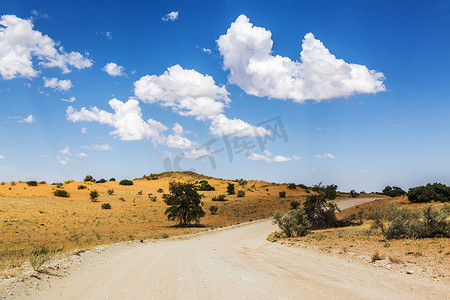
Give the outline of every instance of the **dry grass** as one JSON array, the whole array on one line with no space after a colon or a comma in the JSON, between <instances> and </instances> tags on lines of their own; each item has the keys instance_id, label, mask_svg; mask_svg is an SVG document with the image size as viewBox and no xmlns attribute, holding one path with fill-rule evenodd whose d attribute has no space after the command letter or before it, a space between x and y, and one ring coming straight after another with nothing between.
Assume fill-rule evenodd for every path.
<instances>
[{"instance_id":1,"label":"dry grass","mask_svg":"<svg viewBox=\"0 0 450 300\"><path fill-rule=\"evenodd\" d=\"M170 236L192 233L210 228L220 227L270 217L276 210L287 210L294 199L300 201L306 194L303 189L288 190L286 184L276 185L259 181L249 181L244 187L235 182L236 190L243 189L246 193L246 197L227 196L228 202L211 202L212 197L226 193L227 183L233 181L208 178L209 183L217 189L210 192L202 192L206 217L201 220L203 228L174 228L174 223L168 222L164 213L167 207L162 200L162 193L157 190L161 188L168 193L169 182L173 180L192 182L203 179L202 176L176 173L169 173L156 180L137 179L132 186L121 186L118 181L99 184L70 181L61 187L70 193L70 198L62 198L52 195L57 186L46 184L31 187L24 183L0 185L0 270L19 267L28 259L33 248L43 245L71 254L78 249L87 249L97 245L106 244L135 239L164 238ZM89 194L93 189L99 192L99 202L91 202ZM212 205L218 206L218 213L211 215L208 208ZM111 203L112 209L108 210L101 209L101 203ZM286 198L280 199L277 194L281 191L286 191ZM158 197L156 201L150 201L148 193ZM86 189L78 190L78 185L86 185ZM109 189L115 190L113 195L108 194ZM137 195L141 190L143 195Z\"/></svg>"}]
</instances>

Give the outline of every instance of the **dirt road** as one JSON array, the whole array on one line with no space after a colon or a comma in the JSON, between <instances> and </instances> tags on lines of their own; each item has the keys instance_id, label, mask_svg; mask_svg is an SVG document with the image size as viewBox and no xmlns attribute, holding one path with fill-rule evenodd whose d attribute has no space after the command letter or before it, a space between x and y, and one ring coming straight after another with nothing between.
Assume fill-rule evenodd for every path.
<instances>
[{"instance_id":1,"label":"dirt road","mask_svg":"<svg viewBox=\"0 0 450 300\"><path fill-rule=\"evenodd\" d=\"M313 299L395 299L409 299L444 298L449 295L449 289L444 284L406 274L395 273L302 249L289 247L267 241L266 237L277 228L268 221L261 221L228 229L215 231L189 238L129 245L122 248L80 257L81 264L68 276L61 279L50 279L51 288L33 292L32 298L37 299Z\"/></svg>"}]
</instances>

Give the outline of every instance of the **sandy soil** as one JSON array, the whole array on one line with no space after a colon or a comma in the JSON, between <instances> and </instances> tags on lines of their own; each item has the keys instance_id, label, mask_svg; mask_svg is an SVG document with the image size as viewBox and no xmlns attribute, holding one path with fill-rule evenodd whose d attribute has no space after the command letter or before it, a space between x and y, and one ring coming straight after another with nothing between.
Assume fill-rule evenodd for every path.
<instances>
[{"instance_id":1,"label":"sandy soil","mask_svg":"<svg viewBox=\"0 0 450 300\"><path fill-rule=\"evenodd\" d=\"M375 268L336 257L327 256L307 249L289 247L266 241L267 235L277 229L269 219L230 227L188 237L154 242L132 242L100 247L64 261L54 263L47 269L48 273L39 275L39 279L31 276L6 280L0 283L0 294L7 298L60 299L268 299L331 298L344 299L445 299L450 293L449 287L441 282L434 282L429 279ZM343 208L348 204L342 203Z\"/></svg>"}]
</instances>

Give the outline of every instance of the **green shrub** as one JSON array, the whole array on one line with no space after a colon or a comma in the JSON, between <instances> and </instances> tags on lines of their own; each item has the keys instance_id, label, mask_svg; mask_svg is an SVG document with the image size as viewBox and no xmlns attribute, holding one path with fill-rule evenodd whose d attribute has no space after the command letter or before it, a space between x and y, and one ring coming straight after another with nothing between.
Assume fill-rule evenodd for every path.
<instances>
[{"instance_id":1,"label":"green shrub","mask_svg":"<svg viewBox=\"0 0 450 300\"><path fill-rule=\"evenodd\" d=\"M117 180L114 178L110 178L109 181L111 182L115 182Z\"/></svg>"},{"instance_id":2,"label":"green shrub","mask_svg":"<svg viewBox=\"0 0 450 300\"><path fill-rule=\"evenodd\" d=\"M281 198L285 198L286 196L286 192L285 191L281 191L280 193L279 191L279 197Z\"/></svg>"},{"instance_id":3,"label":"green shrub","mask_svg":"<svg viewBox=\"0 0 450 300\"><path fill-rule=\"evenodd\" d=\"M37 181L27 181L27 185L30 186L37 186L38 185Z\"/></svg>"},{"instance_id":4,"label":"green shrub","mask_svg":"<svg viewBox=\"0 0 450 300\"><path fill-rule=\"evenodd\" d=\"M143 193L143 191L141 190L139 191L138 191L137 195L142 195Z\"/></svg>"},{"instance_id":5,"label":"green shrub","mask_svg":"<svg viewBox=\"0 0 450 300\"><path fill-rule=\"evenodd\" d=\"M89 175L86 175L85 179L84 177L84 182L95 182L95 178L94 180L93 176Z\"/></svg>"},{"instance_id":6,"label":"green shrub","mask_svg":"<svg viewBox=\"0 0 450 300\"><path fill-rule=\"evenodd\" d=\"M243 179L237 179L239 180L235 180L242 186L243 186L247 185L248 181Z\"/></svg>"},{"instance_id":7,"label":"green shrub","mask_svg":"<svg viewBox=\"0 0 450 300\"><path fill-rule=\"evenodd\" d=\"M216 214L218 210L218 206L215 206L213 205L209 207L209 209L211 214L214 215Z\"/></svg>"},{"instance_id":8,"label":"green shrub","mask_svg":"<svg viewBox=\"0 0 450 300\"><path fill-rule=\"evenodd\" d=\"M158 188L157 192L159 193L163 193L165 191L161 188Z\"/></svg>"},{"instance_id":9,"label":"green shrub","mask_svg":"<svg viewBox=\"0 0 450 300\"><path fill-rule=\"evenodd\" d=\"M68 180L63 182L65 183L63 184L69 184L75 181L73 180Z\"/></svg>"},{"instance_id":10,"label":"green shrub","mask_svg":"<svg viewBox=\"0 0 450 300\"><path fill-rule=\"evenodd\" d=\"M122 180L118 183L121 185L129 186L133 185L133 181L125 179L123 180Z\"/></svg>"},{"instance_id":11,"label":"green shrub","mask_svg":"<svg viewBox=\"0 0 450 300\"><path fill-rule=\"evenodd\" d=\"M107 191L108 195L113 195L115 191L113 190L115 189L108 189Z\"/></svg>"},{"instance_id":12,"label":"green shrub","mask_svg":"<svg viewBox=\"0 0 450 300\"><path fill-rule=\"evenodd\" d=\"M216 197L214 197L213 196L212 201L227 201L226 197L227 196L222 194Z\"/></svg>"},{"instance_id":13,"label":"green shrub","mask_svg":"<svg viewBox=\"0 0 450 300\"><path fill-rule=\"evenodd\" d=\"M401 196L406 195L406 192L402 189L400 187L392 186L394 187L388 186L387 186L383 189L382 194L391 197L397 197Z\"/></svg>"},{"instance_id":14,"label":"green shrub","mask_svg":"<svg viewBox=\"0 0 450 300\"><path fill-rule=\"evenodd\" d=\"M355 190L351 190L349 194L350 194L350 197L355 198L359 196L359 195Z\"/></svg>"},{"instance_id":15,"label":"green shrub","mask_svg":"<svg viewBox=\"0 0 450 300\"><path fill-rule=\"evenodd\" d=\"M97 202L99 196L99 192L98 194L97 190L94 190L90 192L90 200L93 202Z\"/></svg>"},{"instance_id":16,"label":"green shrub","mask_svg":"<svg viewBox=\"0 0 450 300\"><path fill-rule=\"evenodd\" d=\"M169 220L177 221L178 219L180 225L185 226L194 222L198 223L200 219L206 215L201 206L201 199L203 196L199 194L196 188L193 184L185 183L178 183L174 181L169 184L170 194L164 194L163 197L165 203L170 206L165 212Z\"/></svg>"},{"instance_id":17,"label":"green shrub","mask_svg":"<svg viewBox=\"0 0 450 300\"><path fill-rule=\"evenodd\" d=\"M78 188L77 186L78 190L82 190L88 188L84 185L78 185Z\"/></svg>"},{"instance_id":18,"label":"green shrub","mask_svg":"<svg viewBox=\"0 0 450 300\"><path fill-rule=\"evenodd\" d=\"M445 202L450 201L450 188L444 184L439 183L435 183L431 184L429 183L425 186L420 186L409 189L408 194L408 200L412 203L427 202L431 202L436 201Z\"/></svg>"},{"instance_id":19,"label":"green shrub","mask_svg":"<svg viewBox=\"0 0 450 300\"><path fill-rule=\"evenodd\" d=\"M293 200L293 202L292 200L290 204L292 208L293 209L297 209L299 207L300 203L299 201Z\"/></svg>"},{"instance_id":20,"label":"green shrub","mask_svg":"<svg viewBox=\"0 0 450 300\"><path fill-rule=\"evenodd\" d=\"M111 203L102 203L101 206L102 209L111 209L112 208L110 204Z\"/></svg>"},{"instance_id":21,"label":"green shrub","mask_svg":"<svg viewBox=\"0 0 450 300\"><path fill-rule=\"evenodd\" d=\"M148 196L149 198L152 202L156 202L157 200L157 196L153 196L152 193L149 193Z\"/></svg>"},{"instance_id":22,"label":"green shrub","mask_svg":"<svg viewBox=\"0 0 450 300\"><path fill-rule=\"evenodd\" d=\"M46 183L46 181L41 181L37 184L41 185L45 185Z\"/></svg>"},{"instance_id":23,"label":"green shrub","mask_svg":"<svg viewBox=\"0 0 450 300\"><path fill-rule=\"evenodd\" d=\"M288 184L287 188L291 190L295 190L297 188L296 184L292 183Z\"/></svg>"},{"instance_id":24,"label":"green shrub","mask_svg":"<svg viewBox=\"0 0 450 300\"><path fill-rule=\"evenodd\" d=\"M318 185L313 186L313 190L317 193L316 194L308 195L304 204L304 208L309 220L314 228L319 228L336 227L339 223L336 217L335 212L339 210L335 203L331 203L328 201L336 198L336 185L322 186L320 182Z\"/></svg>"},{"instance_id":25,"label":"green shrub","mask_svg":"<svg viewBox=\"0 0 450 300\"><path fill-rule=\"evenodd\" d=\"M103 178L97 181L95 182L100 183L106 183L107 182L106 179Z\"/></svg>"},{"instance_id":26,"label":"green shrub","mask_svg":"<svg viewBox=\"0 0 450 300\"><path fill-rule=\"evenodd\" d=\"M297 186L303 189L308 190L309 190L309 187L303 184L298 184Z\"/></svg>"},{"instance_id":27,"label":"green shrub","mask_svg":"<svg viewBox=\"0 0 450 300\"><path fill-rule=\"evenodd\" d=\"M54 196L59 197L63 197L67 198L70 197L70 193L67 192L67 191L59 189L58 189L53 192Z\"/></svg>"},{"instance_id":28,"label":"green shrub","mask_svg":"<svg viewBox=\"0 0 450 300\"><path fill-rule=\"evenodd\" d=\"M38 271L39 272L40 267L46 262L52 258L55 252L54 250L49 248L45 246L39 246L32 250L31 254L30 255L30 263L34 271Z\"/></svg>"},{"instance_id":29,"label":"green shrub","mask_svg":"<svg viewBox=\"0 0 450 300\"><path fill-rule=\"evenodd\" d=\"M13 181L11 182L10 183L11 186L16 186L16 182Z\"/></svg>"},{"instance_id":30,"label":"green shrub","mask_svg":"<svg viewBox=\"0 0 450 300\"><path fill-rule=\"evenodd\" d=\"M337 185L331 185L323 186L322 183L318 183L320 184L315 185L311 188L314 192L318 193L323 194L326 199L328 200L332 200L336 199L337 195Z\"/></svg>"},{"instance_id":31,"label":"green shrub","mask_svg":"<svg viewBox=\"0 0 450 300\"><path fill-rule=\"evenodd\" d=\"M228 183L227 190L227 194L230 195L234 195L235 193L235 185L232 183Z\"/></svg>"},{"instance_id":32,"label":"green shrub","mask_svg":"<svg viewBox=\"0 0 450 300\"><path fill-rule=\"evenodd\" d=\"M244 197L245 195L245 191L241 190L240 189L237 193L237 197Z\"/></svg>"},{"instance_id":33,"label":"green shrub","mask_svg":"<svg viewBox=\"0 0 450 300\"><path fill-rule=\"evenodd\" d=\"M287 237L291 237L295 235L299 236L304 236L308 233L308 229L310 225L310 223L306 214L305 210L301 208L302 209L296 209L284 214L280 212L275 213L273 223L279 226L279 227Z\"/></svg>"},{"instance_id":34,"label":"green shrub","mask_svg":"<svg viewBox=\"0 0 450 300\"><path fill-rule=\"evenodd\" d=\"M200 191L214 191L215 189L214 187L209 184L207 180L201 180L199 183L198 187L196 188Z\"/></svg>"}]
</instances>

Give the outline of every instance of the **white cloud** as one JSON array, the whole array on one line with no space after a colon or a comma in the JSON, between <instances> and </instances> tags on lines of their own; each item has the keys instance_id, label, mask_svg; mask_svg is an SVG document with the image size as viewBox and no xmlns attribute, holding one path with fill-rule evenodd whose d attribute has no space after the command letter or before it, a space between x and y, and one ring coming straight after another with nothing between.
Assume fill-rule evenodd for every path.
<instances>
[{"instance_id":1,"label":"white cloud","mask_svg":"<svg viewBox=\"0 0 450 300\"><path fill-rule=\"evenodd\" d=\"M210 49L206 48L202 48L202 51L208 54L211 54L212 52Z\"/></svg>"},{"instance_id":2,"label":"white cloud","mask_svg":"<svg viewBox=\"0 0 450 300\"><path fill-rule=\"evenodd\" d=\"M58 163L64 166L67 165L68 161L67 161L63 159L58 156L57 155L57 159Z\"/></svg>"},{"instance_id":3,"label":"white cloud","mask_svg":"<svg viewBox=\"0 0 450 300\"><path fill-rule=\"evenodd\" d=\"M102 145L96 145L86 146L86 148L99 151L111 151L113 149L109 144L106 144Z\"/></svg>"},{"instance_id":4,"label":"white cloud","mask_svg":"<svg viewBox=\"0 0 450 300\"><path fill-rule=\"evenodd\" d=\"M170 135L165 138L165 144L169 147L173 148L186 149L192 148L196 146L196 143L195 143L191 141L187 138L183 136L186 131L183 128L180 124L176 123L175 122L173 129L174 134Z\"/></svg>"},{"instance_id":5,"label":"white cloud","mask_svg":"<svg viewBox=\"0 0 450 300\"><path fill-rule=\"evenodd\" d=\"M0 155L0 159L6 159L6 157L2 155Z\"/></svg>"},{"instance_id":6,"label":"white cloud","mask_svg":"<svg viewBox=\"0 0 450 300\"><path fill-rule=\"evenodd\" d=\"M225 115L221 114L213 117L210 127L210 132L217 136L222 136L226 135L231 136L236 136L240 137L245 136L262 136L270 134L271 132L261 127L257 127L249 124L246 122L239 119L228 119Z\"/></svg>"},{"instance_id":7,"label":"white cloud","mask_svg":"<svg viewBox=\"0 0 450 300\"><path fill-rule=\"evenodd\" d=\"M104 68L101 69L106 72L111 76L115 77L117 76L121 76L125 75L123 71L124 71L124 67L117 65L116 63L110 62L111 63L107 63Z\"/></svg>"},{"instance_id":8,"label":"white cloud","mask_svg":"<svg viewBox=\"0 0 450 300\"><path fill-rule=\"evenodd\" d=\"M63 155L70 155L68 156L72 155L70 151L70 149L71 148L67 147L62 150L60 150L60 153Z\"/></svg>"},{"instance_id":9,"label":"white cloud","mask_svg":"<svg viewBox=\"0 0 450 300\"><path fill-rule=\"evenodd\" d=\"M73 96L67 99L62 98L61 101L72 103L72 102L76 101L76 98Z\"/></svg>"},{"instance_id":10,"label":"white cloud","mask_svg":"<svg viewBox=\"0 0 450 300\"><path fill-rule=\"evenodd\" d=\"M31 20L21 19L14 15L2 15L0 21L0 75L5 79L12 79L16 77L24 77L29 78L37 76L39 72L34 67L34 61L39 61L39 65L46 67L59 67L63 73L70 73L70 66L80 69L87 68L93 64L92 60L84 57L79 52L72 52L68 53L49 37L33 29L34 26Z\"/></svg>"},{"instance_id":11,"label":"white cloud","mask_svg":"<svg viewBox=\"0 0 450 300\"><path fill-rule=\"evenodd\" d=\"M87 121L88 122L97 122L116 128L110 134L118 137L123 140L130 141L135 140L150 139L155 143L159 143L162 138L160 134L168 128L156 120L149 119L145 122L142 118L142 114L141 109L137 100L131 99L124 103L114 98L108 102L109 104L114 111L114 114L94 107L90 110L84 107L77 111L70 105L66 111L68 120L75 122Z\"/></svg>"},{"instance_id":12,"label":"white cloud","mask_svg":"<svg viewBox=\"0 0 450 300\"><path fill-rule=\"evenodd\" d=\"M350 96L359 93L375 93L386 90L383 84L384 77L382 73L370 70L366 66L347 63L342 59L338 59L311 33L305 34L300 55L300 61L292 61L290 58L272 54L273 42L271 38L271 32L261 27L254 26L245 15L241 15L217 41L220 53L223 57L224 69L230 70L229 80L240 87L247 93L255 96L282 99L292 99L296 102L303 102L310 99L318 101L327 99Z\"/></svg>"},{"instance_id":13,"label":"white cloud","mask_svg":"<svg viewBox=\"0 0 450 300\"><path fill-rule=\"evenodd\" d=\"M142 77L134 83L136 97L144 102L151 103L158 103L162 106L167 107L171 107L174 112L184 116L192 116L199 120L211 121L210 132L218 136L228 135L238 132L239 136L252 136L269 134L269 131L262 128L258 128L238 119L229 119L223 113L225 107L229 106L230 100L228 97L228 92L224 86L218 86L210 75L204 75L194 70L183 69L180 65L175 65L171 67L160 76L152 75L147 75Z\"/></svg>"},{"instance_id":14,"label":"white cloud","mask_svg":"<svg viewBox=\"0 0 450 300\"><path fill-rule=\"evenodd\" d=\"M82 134L86 134L87 130L84 126L81 130Z\"/></svg>"},{"instance_id":15,"label":"white cloud","mask_svg":"<svg viewBox=\"0 0 450 300\"><path fill-rule=\"evenodd\" d=\"M162 16L162 20L166 22L170 20L170 21L174 21L178 18L179 12L177 11L173 11L167 14L163 17Z\"/></svg>"},{"instance_id":16,"label":"white cloud","mask_svg":"<svg viewBox=\"0 0 450 300\"><path fill-rule=\"evenodd\" d=\"M294 156L290 157L280 156L282 155L273 156L271 152L267 150L263 151L263 153L262 154L252 153L251 151L247 150L246 149L247 158L250 160L260 160L265 161L270 163L275 162L285 162L295 160L300 160L301 158L302 157Z\"/></svg>"},{"instance_id":17,"label":"white cloud","mask_svg":"<svg viewBox=\"0 0 450 300\"><path fill-rule=\"evenodd\" d=\"M111 32L107 31L105 35L107 38L111 40L112 39L112 35Z\"/></svg>"},{"instance_id":18,"label":"white cloud","mask_svg":"<svg viewBox=\"0 0 450 300\"><path fill-rule=\"evenodd\" d=\"M368 170L364 169L358 171L361 173L368 173Z\"/></svg>"},{"instance_id":19,"label":"white cloud","mask_svg":"<svg viewBox=\"0 0 450 300\"><path fill-rule=\"evenodd\" d=\"M329 153L326 153L322 155L317 154L316 156L315 154L315 158L323 159L322 158L334 159L337 158L333 155Z\"/></svg>"},{"instance_id":20,"label":"white cloud","mask_svg":"<svg viewBox=\"0 0 450 300\"><path fill-rule=\"evenodd\" d=\"M34 117L31 115L30 115L26 118L18 121L18 123L26 123L30 124L34 122Z\"/></svg>"},{"instance_id":21,"label":"white cloud","mask_svg":"<svg viewBox=\"0 0 450 300\"><path fill-rule=\"evenodd\" d=\"M172 107L173 111L184 116L193 116L200 120L204 120L212 116L215 116L223 112L224 107L228 105L230 101L227 90L224 86L217 86L214 80L211 76L202 74L194 70L183 69L180 65L175 65L167 69L161 76L151 75L146 75L134 83L135 89L135 96L144 102L151 103L160 103L161 106Z\"/></svg>"},{"instance_id":22,"label":"white cloud","mask_svg":"<svg viewBox=\"0 0 450 300\"><path fill-rule=\"evenodd\" d=\"M43 78L44 82L44 86L47 87L52 88L59 91L67 91L73 87L73 86L70 80L60 80L56 78L51 78L49 79L45 77Z\"/></svg>"},{"instance_id":23,"label":"white cloud","mask_svg":"<svg viewBox=\"0 0 450 300\"><path fill-rule=\"evenodd\" d=\"M88 156L86 153L82 152L78 153L75 155L80 158L84 158Z\"/></svg>"}]
</instances>

